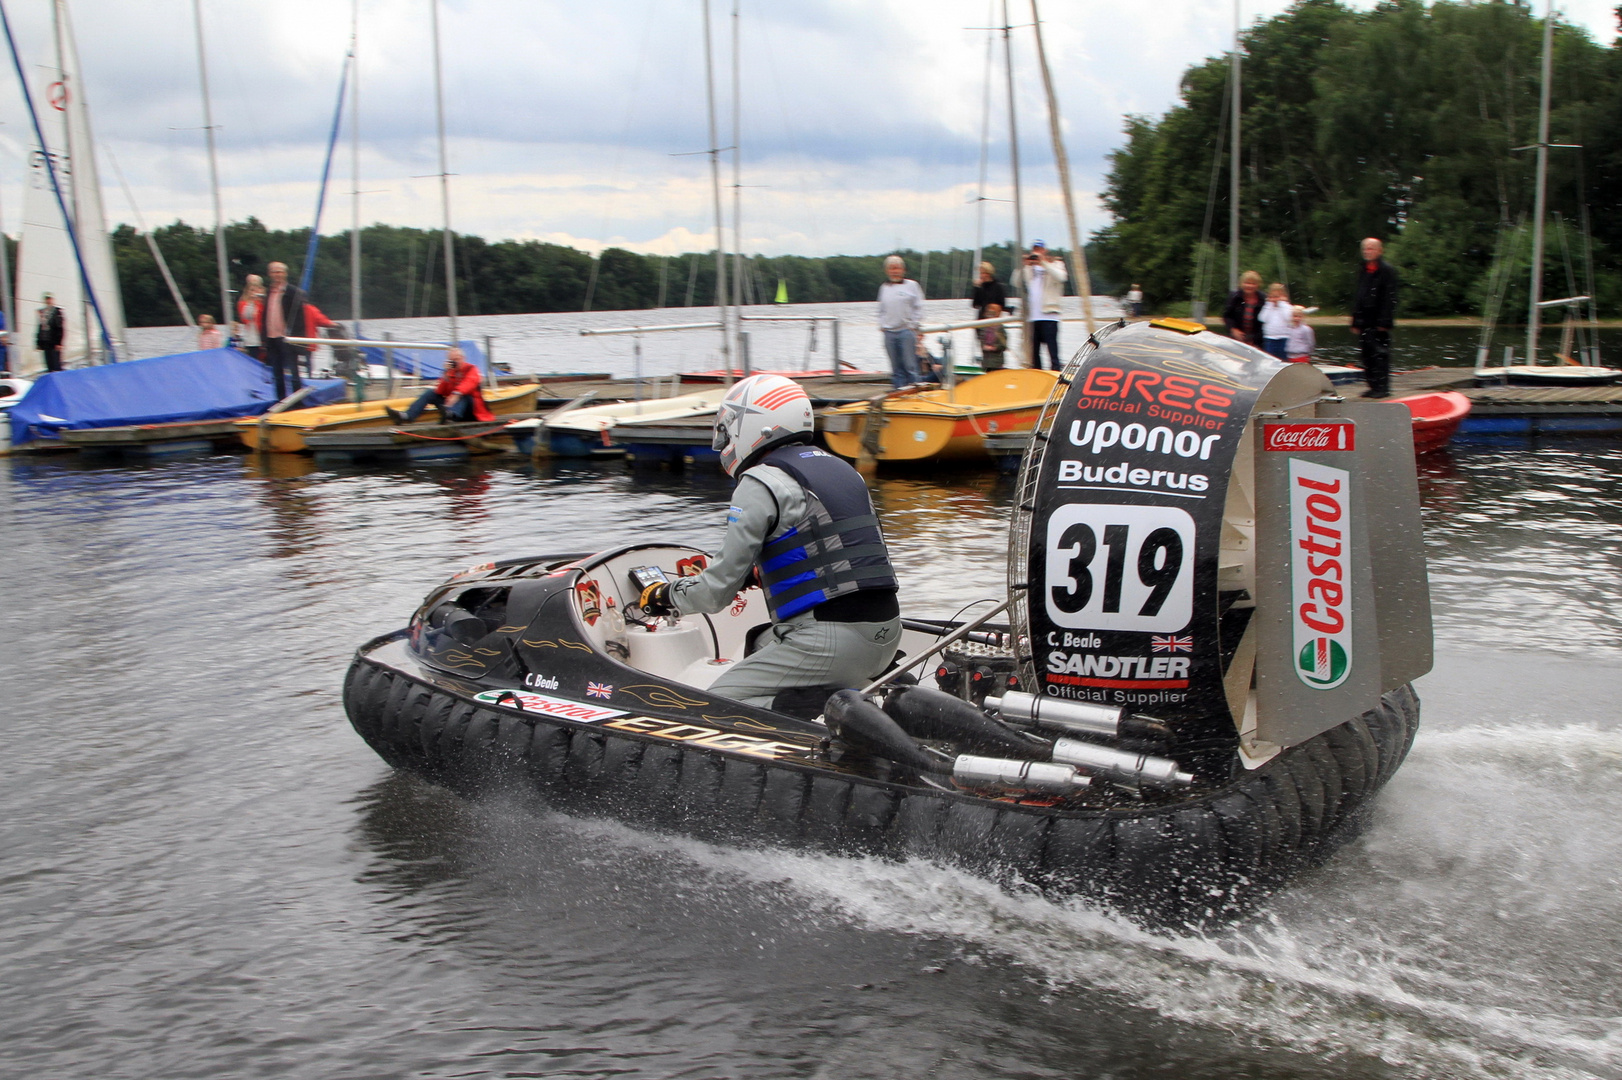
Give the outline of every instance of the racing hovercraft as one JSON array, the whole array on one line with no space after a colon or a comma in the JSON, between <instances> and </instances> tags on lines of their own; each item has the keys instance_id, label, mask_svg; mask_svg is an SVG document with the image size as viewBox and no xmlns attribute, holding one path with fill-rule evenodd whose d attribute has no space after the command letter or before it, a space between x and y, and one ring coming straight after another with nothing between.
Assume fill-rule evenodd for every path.
<instances>
[{"instance_id":1,"label":"racing hovercraft","mask_svg":"<svg viewBox=\"0 0 1622 1080\"><path fill-rule=\"evenodd\" d=\"M1358 832L1374 796L1403 760L1419 722L1411 681L1430 667L1429 613L1409 418L1402 406L1340 399L1322 374L1170 319L1104 330L1076 355L1044 409L1021 472L1010 535L1009 600L967 624L907 619L897 665L865 687L827 687L781 694L770 709L724 698L707 688L770 627L763 595L750 587L717 616L652 617L636 605L648 583L703 570L705 552L667 542L492 563L459 574L432 591L405 627L363 645L346 677L345 702L354 727L387 762L465 792L516 784L561 805L704 835L943 859L1054 891L1096 897L1151 918L1195 923L1235 915Z\"/></svg>"}]
</instances>

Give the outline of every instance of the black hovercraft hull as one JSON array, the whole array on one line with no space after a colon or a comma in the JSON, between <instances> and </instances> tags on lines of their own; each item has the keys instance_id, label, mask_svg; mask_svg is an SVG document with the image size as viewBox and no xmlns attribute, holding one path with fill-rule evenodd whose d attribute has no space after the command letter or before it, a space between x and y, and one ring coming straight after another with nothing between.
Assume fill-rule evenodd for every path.
<instances>
[{"instance_id":1,"label":"black hovercraft hull","mask_svg":"<svg viewBox=\"0 0 1622 1080\"><path fill-rule=\"evenodd\" d=\"M712 730L651 706L620 728L525 710L515 699L495 704L486 689L410 664L401 631L371 641L358 652L345 679L345 705L356 732L389 764L466 794L519 787L554 805L716 839L807 845L830 850L937 859L996 877L1011 876L1055 893L1084 895L1154 920L1196 924L1234 917L1360 832L1375 795L1401 764L1417 731L1420 703L1410 686L1385 693L1379 706L1220 784L1191 791L1178 802L1077 811L892 780L816 758L813 750L768 753L738 734Z\"/></svg>"}]
</instances>

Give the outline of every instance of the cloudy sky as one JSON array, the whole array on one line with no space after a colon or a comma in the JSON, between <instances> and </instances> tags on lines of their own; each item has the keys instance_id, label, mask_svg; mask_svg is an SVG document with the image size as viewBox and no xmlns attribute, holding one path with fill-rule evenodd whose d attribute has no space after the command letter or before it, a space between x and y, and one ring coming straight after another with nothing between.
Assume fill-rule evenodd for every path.
<instances>
[{"instance_id":1,"label":"cloudy sky","mask_svg":"<svg viewBox=\"0 0 1622 1080\"><path fill-rule=\"evenodd\" d=\"M708 249L712 224L707 157L682 155L707 148L700 0L440 0L454 228L495 238L538 238L594 250L610 243L656 254ZM985 0L741 0L744 245L750 252L822 254L973 245L983 95L990 6ZM350 27L350 5L342 0L202 0L226 219L255 215L276 228L308 225ZM117 161L148 223L211 221L190 0L69 0L97 139L109 223L135 220L113 169ZM1106 220L1095 198L1126 113L1158 113L1174 102L1178 76L1187 65L1225 50L1232 31L1233 5L1209 0L1043 0L1042 12L1085 231ZM429 0L359 0L363 221L438 226ZM1014 30L1017 113L1026 185L1028 235L1063 238L1063 221L1030 29ZM13 232L19 213L29 124L9 68L0 80L0 209ZM48 0L6 0L19 46L39 93L52 49ZM992 101L990 197L1008 197L1008 136L999 44ZM730 145L731 0L712 0L723 145ZM1615 36L1614 0L1569 0L1566 16L1606 43ZM337 161L323 232L348 227L348 143ZM987 240L1011 235L1011 207L987 203ZM1283 0L1241 0L1246 22L1283 9ZM1011 0L1011 22L1029 24L1029 0Z\"/></svg>"}]
</instances>

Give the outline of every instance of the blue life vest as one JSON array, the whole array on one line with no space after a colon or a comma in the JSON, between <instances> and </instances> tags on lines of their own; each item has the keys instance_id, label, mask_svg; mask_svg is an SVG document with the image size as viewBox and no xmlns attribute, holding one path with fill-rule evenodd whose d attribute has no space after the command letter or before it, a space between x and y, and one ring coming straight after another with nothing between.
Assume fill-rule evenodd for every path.
<instances>
[{"instance_id":1,"label":"blue life vest","mask_svg":"<svg viewBox=\"0 0 1622 1080\"><path fill-rule=\"evenodd\" d=\"M836 456L802 444L779 447L760 460L794 477L806 491L808 508L805 518L763 546L758 565L769 610L774 620L787 619L827 601L862 590L895 590L898 584L866 484L851 466Z\"/></svg>"}]
</instances>

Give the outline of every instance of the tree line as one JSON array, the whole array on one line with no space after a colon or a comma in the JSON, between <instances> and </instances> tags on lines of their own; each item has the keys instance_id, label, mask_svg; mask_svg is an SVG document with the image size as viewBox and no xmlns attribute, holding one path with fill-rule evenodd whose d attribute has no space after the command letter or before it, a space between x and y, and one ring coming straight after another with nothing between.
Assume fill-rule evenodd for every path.
<instances>
[{"instance_id":1,"label":"tree line","mask_svg":"<svg viewBox=\"0 0 1622 1080\"><path fill-rule=\"evenodd\" d=\"M1360 237L1381 237L1402 277L1402 311L1410 315L1449 315L1482 311L1495 258L1512 265L1505 312L1525 312L1536 153L1538 115L1542 21L1523 3L1384 0L1369 11L1353 11L1335 0L1299 0L1283 13L1255 24L1242 35L1240 266L1289 285L1295 302L1345 310ZM1190 67L1181 78L1180 103L1159 117L1129 116L1124 146L1113 154L1103 199L1114 221L1094 237L1102 276L1140 282L1154 308L1184 311L1191 298L1219 305L1228 291L1229 59L1224 55ZM1565 296L1593 289L1607 311L1622 301L1622 128L1622 46L1598 44L1581 29L1557 22L1554 34L1550 143L1581 146L1548 150L1549 237L1544 296Z\"/></svg>"},{"instance_id":2,"label":"tree line","mask_svg":"<svg viewBox=\"0 0 1622 1080\"><path fill-rule=\"evenodd\" d=\"M454 233L458 311L465 315L703 306L715 304L715 253L693 253L664 257L608 247L597 257L572 247L536 241L499 240ZM446 309L442 232L374 224L361 230L363 318L390 318L443 315ZM781 280L793 303L872 301L884 277L883 256L754 256L743 259L746 303L771 303ZM172 325L183 321L144 239L126 224L111 234L128 324L133 326ZM193 313L218 312L220 301L213 231L179 221L154 230L153 236ZM310 229L273 230L252 218L225 226L232 290L239 290L249 273L264 275L270 261L287 263L292 281L302 274ZM351 319L349 232L321 237L311 283L312 301L332 318ZM898 251L932 300L966 296L971 286L973 251ZM986 248L982 256L1006 282L1012 262L1012 246L1005 243ZM729 296L734 264L729 257L727 268Z\"/></svg>"}]
</instances>

